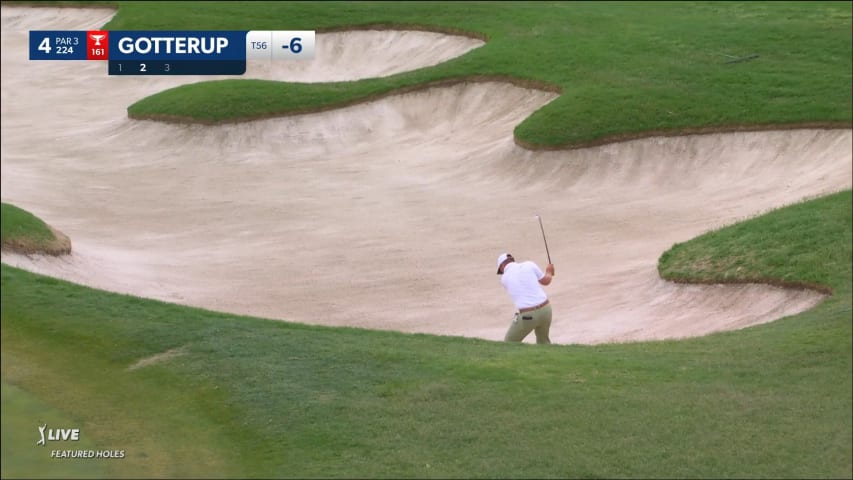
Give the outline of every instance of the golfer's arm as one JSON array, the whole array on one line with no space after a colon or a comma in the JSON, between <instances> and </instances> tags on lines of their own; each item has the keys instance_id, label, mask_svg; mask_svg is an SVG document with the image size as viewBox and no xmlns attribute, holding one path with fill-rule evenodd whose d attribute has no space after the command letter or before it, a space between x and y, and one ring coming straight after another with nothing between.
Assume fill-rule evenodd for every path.
<instances>
[{"instance_id":1,"label":"golfer's arm","mask_svg":"<svg viewBox=\"0 0 853 480\"><path fill-rule=\"evenodd\" d=\"M550 284L552 280L554 273L554 266L550 263L546 268L546 270L542 278L538 279L540 284L546 286Z\"/></svg>"}]
</instances>

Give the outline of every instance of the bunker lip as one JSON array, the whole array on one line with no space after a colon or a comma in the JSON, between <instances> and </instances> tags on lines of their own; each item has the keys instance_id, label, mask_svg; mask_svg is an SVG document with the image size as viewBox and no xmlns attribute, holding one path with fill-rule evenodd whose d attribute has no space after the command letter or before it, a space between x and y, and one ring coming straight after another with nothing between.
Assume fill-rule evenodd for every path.
<instances>
[{"instance_id":1,"label":"bunker lip","mask_svg":"<svg viewBox=\"0 0 853 480\"><path fill-rule=\"evenodd\" d=\"M501 82L469 82L437 86L316 113L224 125L171 125L127 119L126 108L141 98L200 78L109 78L97 64L28 61L7 53L25 50L27 29L99 27L89 12L38 10L12 20L4 5L2 37L2 196L66 232L74 241L74 254L57 259L3 253L2 262L97 288L220 311L307 323L501 339L512 317L512 306L493 274L493 255L505 251L541 263L545 260L534 212L548 219L548 244L560 274L547 289L556 313L551 338L558 343L600 343L689 337L763 323L811 308L825 297L817 292L760 285L680 285L660 279L656 259L673 244L770 209L851 186L851 131L814 129L647 138L574 150L532 151L517 146L512 131L525 118L557 95ZM385 75L388 70L353 55L351 62L294 66L260 66L246 77L323 82L347 73ZM415 48L418 37L395 33ZM402 65L414 55L396 51ZM100 102L83 102L97 93Z\"/></svg>"},{"instance_id":2,"label":"bunker lip","mask_svg":"<svg viewBox=\"0 0 853 480\"><path fill-rule=\"evenodd\" d=\"M727 279L723 278L710 280L685 278L674 278L664 277L664 280L679 284L706 285L737 285L758 284L771 286L791 290L806 290L815 292L827 296L831 296L835 294L831 287L820 284L804 282L788 281L770 278L739 278Z\"/></svg>"},{"instance_id":3,"label":"bunker lip","mask_svg":"<svg viewBox=\"0 0 853 480\"><path fill-rule=\"evenodd\" d=\"M71 253L71 242L68 236L48 225L48 227L54 238L45 242L36 242L26 239L4 239L2 243L2 252L21 254L24 255L34 255L41 254L54 256L67 255Z\"/></svg>"},{"instance_id":4,"label":"bunker lip","mask_svg":"<svg viewBox=\"0 0 853 480\"><path fill-rule=\"evenodd\" d=\"M128 117L137 120L146 120L167 123L213 125L223 125L256 121L261 120L302 115L339 110L346 107L378 101L388 97L429 90L440 87L448 87L471 83L501 83L558 94L562 93L562 89L558 86L535 80L522 79L498 75L467 75L403 87L359 98L346 102L331 104L324 106L267 113L243 117L234 117L220 120L168 114L148 113L134 113L131 106L128 113Z\"/></svg>"},{"instance_id":5,"label":"bunker lip","mask_svg":"<svg viewBox=\"0 0 853 480\"><path fill-rule=\"evenodd\" d=\"M785 124L769 124L765 125L751 124L738 124L703 127L694 127L669 130L657 130L609 136L586 142L575 142L567 144L550 145L531 143L515 137L516 144L525 149L539 151L556 151L588 148L623 142L632 140L647 139L655 137L668 137L715 134L727 134L737 132L775 132L791 130L813 130L817 129L832 130L851 129L853 124L846 122L797 122Z\"/></svg>"}]
</instances>

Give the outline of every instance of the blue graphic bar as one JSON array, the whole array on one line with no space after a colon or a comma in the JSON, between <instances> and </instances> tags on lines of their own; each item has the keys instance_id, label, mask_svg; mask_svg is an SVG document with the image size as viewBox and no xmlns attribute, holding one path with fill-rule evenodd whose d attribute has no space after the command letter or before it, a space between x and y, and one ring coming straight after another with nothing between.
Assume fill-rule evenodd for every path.
<instances>
[{"instance_id":1,"label":"blue graphic bar","mask_svg":"<svg viewBox=\"0 0 853 480\"><path fill-rule=\"evenodd\" d=\"M113 75L241 75L246 72L246 60L309 60L314 58L315 46L315 31L197 31L189 30L167 31L114 31L100 30L78 31L35 30L29 32L30 39L29 48L31 60L75 60L108 61L108 74Z\"/></svg>"},{"instance_id":2,"label":"blue graphic bar","mask_svg":"<svg viewBox=\"0 0 853 480\"><path fill-rule=\"evenodd\" d=\"M184 61L191 60L246 61L246 31L109 31L109 60L129 61Z\"/></svg>"},{"instance_id":3,"label":"blue graphic bar","mask_svg":"<svg viewBox=\"0 0 853 480\"><path fill-rule=\"evenodd\" d=\"M41 30L41 31L29 31L29 60L87 60L87 31L59 31Z\"/></svg>"},{"instance_id":4,"label":"blue graphic bar","mask_svg":"<svg viewBox=\"0 0 853 480\"><path fill-rule=\"evenodd\" d=\"M108 63L108 75L132 75L137 76L160 75L243 75L246 70L246 60L148 60L144 61L114 60L110 59Z\"/></svg>"}]
</instances>

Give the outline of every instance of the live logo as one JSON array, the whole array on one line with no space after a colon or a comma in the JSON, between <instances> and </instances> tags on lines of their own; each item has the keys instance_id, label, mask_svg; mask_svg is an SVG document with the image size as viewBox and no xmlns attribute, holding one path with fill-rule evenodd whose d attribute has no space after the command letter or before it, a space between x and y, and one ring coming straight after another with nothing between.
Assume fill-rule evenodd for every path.
<instances>
[{"instance_id":1,"label":"live logo","mask_svg":"<svg viewBox=\"0 0 853 480\"><path fill-rule=\"evenodd\" d=\"M80 433L78 429L47 429L47 440L52 441L69 440L74 441L78 441Z\"/></svg>"},{"instance_id":2,"label":"live logo","mask_svg":"<svg viewBox=\"0 0 853 480\"><path fill-rule=\"evenodd\" d=\"M108 43L109 31L90 31L87 32L87 60L108 60L109 56L109 50Z\"/></svg>"}]
</instances>

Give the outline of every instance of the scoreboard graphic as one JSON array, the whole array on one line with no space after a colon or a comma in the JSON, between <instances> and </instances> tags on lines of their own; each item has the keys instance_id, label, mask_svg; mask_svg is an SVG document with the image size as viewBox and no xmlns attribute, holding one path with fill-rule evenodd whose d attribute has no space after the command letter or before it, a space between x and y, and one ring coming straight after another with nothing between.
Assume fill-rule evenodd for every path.
<instances>
[{"instance_id":1,"label":"scoreboard graphic","mask_svg":"<svg viewBox=\"0 0 853 480\"><path fill-rule=\"evenodd\" d=\"M60 60L107 61L108 75L241 75L245 73L247 60L309 60L314 58L315 46L315 30L297 31L103 31L99 30L79 31L38 30L29 32L29 60Z\"/></svg>"}]
</instances>

